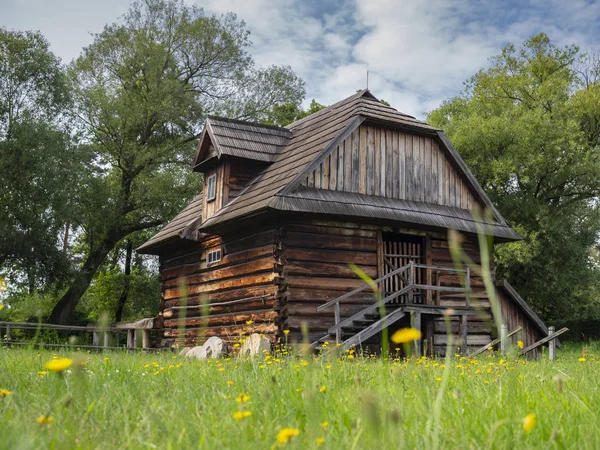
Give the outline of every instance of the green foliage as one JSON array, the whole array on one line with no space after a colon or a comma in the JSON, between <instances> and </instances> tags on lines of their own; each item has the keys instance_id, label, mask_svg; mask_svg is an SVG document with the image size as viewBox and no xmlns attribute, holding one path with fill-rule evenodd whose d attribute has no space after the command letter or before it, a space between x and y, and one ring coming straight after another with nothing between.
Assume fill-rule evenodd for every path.
<instances>
[{"instance_id":1,"label":"green foliage","mask_svg":"<svg viewBox=\"0 0 600 450\"><path fill-rule=\"evenodd\" d=\"M504 216L525 237L523 241L497 247L497 276L506 277L529 302L548 320L577 316L588 310L587 305L600 296L598 265L592 262L589 251L597 242L600 231L600 216L597 204L600 188L600 101L598 79L593 76L598 70L580 58L577 47L571 46L560 48L554 46L546 35L541 34L526 41L520 49L509 46L493 59L491 67L478 73L466 82L465 93L447 101L428 115L428 122L445 130L467 164ZM580 73L588 73L584 83Z\"/></svg>"},{"instance_id":2,"label":"green foliage","mask_svg":"<svg viewBox=\"0 0 600 450\"><path fill-rule=\"evenodd\" d=\"M125 286L125 275L119 266L100 270L83 298L78 310L86 315L87 321L97 323L103 314L108 312L111 321L113 321L117 302ZM132 270L130 275L131 279L127 301L122 319L123 321L155 316L158 309L160 286L160 281L156 272L150 270L142 264L138 264Z\"/></svg>"},{"instance_id":3,"label":"green foliage","mask_svg":"<svg viewBox=\"0 0 600 450\"><path fill-rule=\"evenodd\" d=\"M201 188L201 177L188 169L202 124L208 114L220 114L259 121L265 119L275 105L300 103L304 94L303 82L287 67L255 68L247 50L250 44L248 31L235 15L208 16L199 8L176 0L135 2L121 21L106 26L70 67L70 77L74 102L74 120L81 133L80 142L88 147L94 155L93 175L80 186L84 197L78 210L84 227L79 239L83 262L70 287L51 314L51 321L66 322L107 256L123 239L143 230L153 229L171 219Z\"/></svg>"},{"instance_id":4,"label":"green foliage","mask_svg":"<svg viewBox=\"0 0 600 450\"><path fill-rule=\"evenodd\" d=\"M299 105L294 103L278 104L275 105L268 114L266 119L261 122L268 125L275 125L283 127L319 111L327 107L319 103L313 98L307 110L302 109Z\"/></svg>"},{"instance_id":5,"label":"green foliage","mask_svg":"<svg viewBox=\"0 0 600 450\"><path fill-rule=\"evenodd\" d=\"M49 44L39 33L10 31L0 28L0 209L0 272L7 274L12 288L24 286L29 292L46 284L65 282L70 263L59 247L59 237L64 233L65 225L72 218L71 207L78 195L74 189L80 172L80 155L70 144L70 139L60 122L70 103L65 75L59 60L49 49Z\"/></svg>"}]
</instances>

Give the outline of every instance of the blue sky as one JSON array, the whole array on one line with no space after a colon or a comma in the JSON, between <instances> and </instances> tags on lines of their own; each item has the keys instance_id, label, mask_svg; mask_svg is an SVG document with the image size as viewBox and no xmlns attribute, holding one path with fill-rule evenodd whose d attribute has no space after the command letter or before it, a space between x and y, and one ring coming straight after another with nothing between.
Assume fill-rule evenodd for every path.
<instances>
[{"instance_id":1,"label":"blue sky","mask_svg":"<svg viewBox=\"0 0 600 450\"><path fill-rule=\"evenodd\" d=\"M208 12L217 14L232 11L247 23L254 44L251 51L258 65L282 64L289 65L306 81L307 105L313 97L321 103L329 104L339 100L366 86L366 71L370 71L369 86L375 95L386 100L399 110L419 117L439 105L443 99L458 94L465 79L488 64L489 58L509 43L519 44L529 37L543 31L558 45L576 44L585 50L600 52L600 0L496 1L436 0L322 0L185 0L203 7ZM17 29L38 29L48 38L55 53L67 62L78 55L82 47L92 42L91 33L100 31L105 23L114 21L127 10L130 0L0 0L0 26Z\"/></svg>"}]
</instances>

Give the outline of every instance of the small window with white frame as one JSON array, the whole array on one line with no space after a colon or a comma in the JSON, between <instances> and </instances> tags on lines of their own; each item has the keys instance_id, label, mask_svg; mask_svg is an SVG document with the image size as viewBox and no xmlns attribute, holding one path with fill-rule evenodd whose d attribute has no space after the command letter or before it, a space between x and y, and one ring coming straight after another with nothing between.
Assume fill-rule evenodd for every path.
<instances>
[{"instance_id":1,"label":"small window with white frame","mask_svg":"<svg viewBox=\"0 0 600 450\"><path fill-rule=\"evenodd\" d=\"M208 252L207 259L207 265L209 266L221 261L221 248L214 250Z\"/></svg>"},{"instance_id":2,"label":"small window with white frame","mask_svg":"<svg viewBox=\"0 0 600 450\"><path fill-rule=\"evenodd\" d=\"M211 201L215 200L216 196L216 174L215 174L208 176L207 183L207 201Z\"/></svg>"}]
</instances>

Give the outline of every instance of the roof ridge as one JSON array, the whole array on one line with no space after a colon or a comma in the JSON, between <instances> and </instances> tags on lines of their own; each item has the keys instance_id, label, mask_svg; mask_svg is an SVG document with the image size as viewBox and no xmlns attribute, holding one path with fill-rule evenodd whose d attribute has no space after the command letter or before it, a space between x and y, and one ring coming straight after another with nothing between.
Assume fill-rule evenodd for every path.
<instances>
[{"instance_id":1,"label":"roof ridge","mask_svg":"<svg viewBox=\"0 0 600 450\"><path fill-rule=\"evenodd\" d=\"M287 128L274 125L262 124L258 122L243 120L239 119L235 119L212 115L207 116L207 121L209 119L222 121L230 123L244 125L255 126L263 128L275 130L284 132L287 136L292 132Z\"/></svg>"},{"instance_id":2,"label":"roof ridge","mask_svg":"<svg viewBox=\"0 0 600 450\"><path fill-rule=\"evenodd\" d=\"M372 99L376 99L368 89L364 89L344 99L339 101L303 118L293 122L285 127L291 130L308 121L314 119L321 116L326 113L330 112L346 104L358 99L362 98L368 94Z\"/></svg>"}]
</instances>

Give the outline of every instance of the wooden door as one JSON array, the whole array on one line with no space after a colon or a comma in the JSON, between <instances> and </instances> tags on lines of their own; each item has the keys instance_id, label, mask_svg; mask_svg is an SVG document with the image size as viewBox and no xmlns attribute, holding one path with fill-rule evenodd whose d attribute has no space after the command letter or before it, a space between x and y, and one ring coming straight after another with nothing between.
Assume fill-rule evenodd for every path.
<instances>
[{"instance_id":1,"label":"wooden door","mask_svg":"<svg viewBox=\"0 0 600 450\"><path fill-rule=\"evenodd\" d=\"M411 261L420 264L424 264L424 259L425 241L423 237L394 233L383 232L382 235L382 244L381 266L383 270L382 275L386 275L401 267L406 265ZM382 286L384 297L385 297L401 289L407 284L408 278L408 271L403 274L393 276L383 281ZM415 278L414 282L417 284L426 284L425 279L425 273L424 269L415 269ZM413 296L412 303L423 303L423 296L422 292L416 291ZM392 304L403 304L408 302L408 295L404 295L390 302Z\"/></svg>"}]
</instances>

